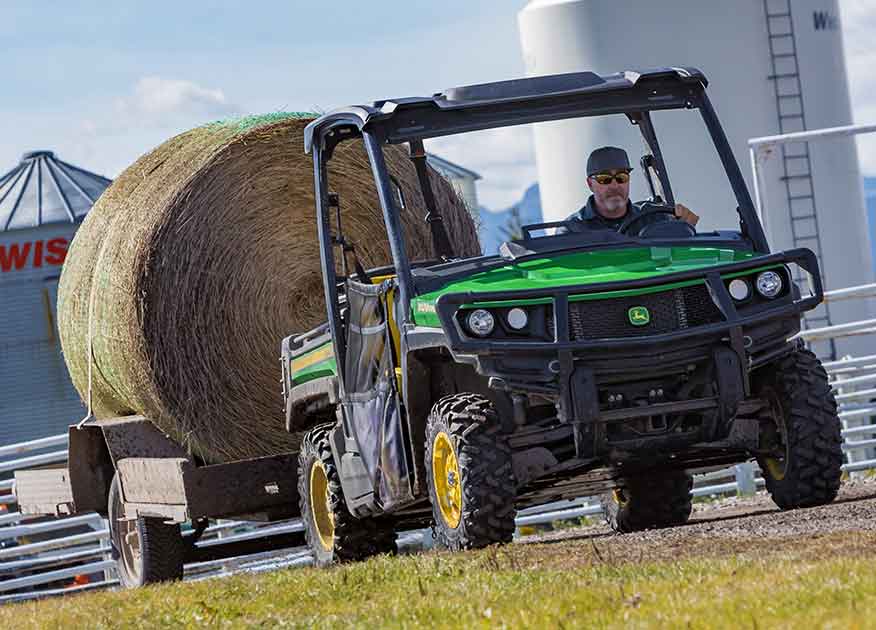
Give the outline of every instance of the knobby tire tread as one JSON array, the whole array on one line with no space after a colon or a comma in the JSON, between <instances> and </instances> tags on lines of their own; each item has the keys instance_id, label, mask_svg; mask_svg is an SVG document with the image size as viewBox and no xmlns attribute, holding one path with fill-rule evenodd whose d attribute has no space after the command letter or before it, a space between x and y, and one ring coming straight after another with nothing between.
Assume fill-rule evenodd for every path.
<instances>
[{"instance_id":1,"label":"knobby tire tread","mask_svg":"<svg viewBox=\"0 0 876 630\"><path fill-rule=\"evenodd\" d=\"M767 488L778 508L787 509L817 506L829 503L837 497L841 481L843 459L841 425L837 410L837 404L826 371L817 357L810 350L802 348L780 360L772 369L769 380L778 393L783 408L788 454L784 479L774 479L762 463Z\"/></svg>"},{"instance_id":2,"label":"knobby tire tread","mask_svg":"<svg viewBox=\"0 0 876 630\"><path fill-rule=\"evenodd\" d=\"M673 471L664 473L656 473L647 476L633 477L624 479L624 493L628 496L625 505L618 504L610 494L604 498L603 505L606 521L613 530L620 533L628 533L650 529L664 528L682 525L688 521L692 510L692 498L691 493L693 481L691 476L683 471Z\"/></svg>"},{"instance_id":3,"label":"knobby tire tread","mask_svg":"<svg viewBox=\"0 0 876 630\"><path fill-rule=\"evenodd\" d=\"M432 408L427 426L426 463L429 491L432 501L437 543L441 546L454 551L484 547L496 543L506 543L512 540L515 529L516 482L513 473L511 450L499 418L490 401L482 396L474 394L455 394L440 399ZM460 524L456 529L451 529L444 524L435 499L435 488L431 463L434 438L442 429L454 440L462 482L462 512Z\"/></svg>"},{"instance_id":4,"label":"knobby tire tread","mask_svg":"<svg viewBox=\"0 0 876 630\"><path fill-rule=\"evenodd\" d=\"M306 540L318 566L362 560L377 554L393 554L397 552L396 533L391 523L385 519L370 517L357 518L350 513L345 502L339 476L330 447L329 434L334 427L334 423L328 423L314 428L305 435L299 455L298 486L302 521L304 522ZM324 552L312 522L309 501L309 458L321 461L326 471L330 504L334 522L334 547L330 553Z\"/></svg>"}]
</instances>

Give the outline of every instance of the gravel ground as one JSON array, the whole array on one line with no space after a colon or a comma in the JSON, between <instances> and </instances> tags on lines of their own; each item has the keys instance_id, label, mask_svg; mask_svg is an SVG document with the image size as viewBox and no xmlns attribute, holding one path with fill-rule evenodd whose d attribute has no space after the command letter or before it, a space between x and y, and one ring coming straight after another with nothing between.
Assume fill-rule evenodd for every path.
<instances>
[{"instance_id":1,"label":"gravel ground","mask_svg":"<svg viewBox=\"0 0 876 630\"><path fill-rule=\"evenodd\" d=\"M747 498L734 497L713 502L695 504L691 521L684 526L622 535L614 533L604 524L564 529L522 538L519 542L537 549L545 558L537 564L558 564L564 566L579 564L630 562L730 555L759 557L777 554L816 557L844 555L876 555L876 480L844 482L836 502L820 507L780 512L764 491ZM549 552L552 547L556 547L556 553Z\"/></svg>"}]
</instances>

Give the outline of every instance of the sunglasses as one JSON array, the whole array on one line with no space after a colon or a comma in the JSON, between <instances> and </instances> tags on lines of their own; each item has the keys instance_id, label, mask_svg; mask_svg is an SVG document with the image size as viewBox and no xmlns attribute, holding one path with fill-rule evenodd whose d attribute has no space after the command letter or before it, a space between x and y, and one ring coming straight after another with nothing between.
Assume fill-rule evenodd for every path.
<instances>
[{"instance_id":1,"label":"sunglasses","mask_svg":"<svg viewBox=\"0 0 876 630\"><path fill-rule=\"evenodd\" d=\"M614 181L620 184L627 184L630 180L630 174L627 172L622 172L614 175L608 174L597 174L592 176L597 183L601 185L607 185Z\"/></svg>"}]
</instances>

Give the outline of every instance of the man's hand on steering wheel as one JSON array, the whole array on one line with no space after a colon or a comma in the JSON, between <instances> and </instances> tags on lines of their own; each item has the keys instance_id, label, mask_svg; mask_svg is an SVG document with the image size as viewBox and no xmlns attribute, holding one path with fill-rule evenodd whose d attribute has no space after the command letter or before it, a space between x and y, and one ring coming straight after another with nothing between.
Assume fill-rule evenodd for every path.
<instances>
[{"instance_id":1,"label":"man's hand on steering wheel","mask_svg":"<svg viewBox=\"0 0 876 630\"><path fill-rule=\"evenodd\" d=\"M692 226L696 226L700 217L688 208L682 204L676 204L675 209L675 217L685 222Z\"/></svg>"},{"instance_id":2,"label":"man's hand on steering wheel","mask_svg":"<svg viewBox=\"0 0 876 630\"><path fill-rule=\"evenodd\" d=\"M694 226L699 219L697 215L681 204L677 204L675 207L653 202L646 202L641 205L641 209L639 213L627 217L616 230L621 234L629 234L643 237L660 235L661 236L692 236L696 234ZM670 224L675 224L677 228L669 227L662 223L654 223L653 217L657 215L668 215L677 221L669 221ZM666 232L667 228L671 232ZM637 227L634 231L633 226Z\"/></svg>"}]
</instances>

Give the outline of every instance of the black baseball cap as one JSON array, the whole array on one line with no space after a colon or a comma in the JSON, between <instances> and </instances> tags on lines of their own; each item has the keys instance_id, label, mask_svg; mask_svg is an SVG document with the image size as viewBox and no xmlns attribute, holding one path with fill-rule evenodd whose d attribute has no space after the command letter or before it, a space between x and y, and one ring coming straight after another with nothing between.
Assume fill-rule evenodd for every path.
<instances>
[{"instance_id":1,"label":"black baseball cap","mask_svg":"<svg viewBox=\"0 0 876 630\"><path fill-rule=\"evenodd\" d=\"M590 155L587 162L587 177L612 170L623 170L632 171L627 153L624 149L608 146L593 150Z\"/></svg>"}]
</instances>

